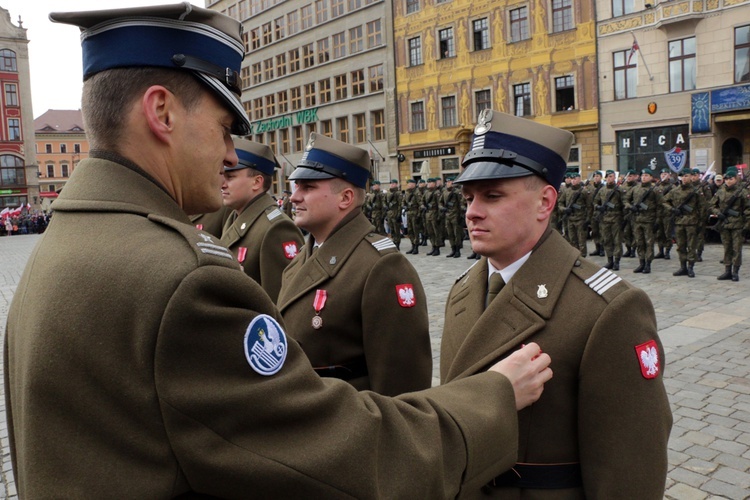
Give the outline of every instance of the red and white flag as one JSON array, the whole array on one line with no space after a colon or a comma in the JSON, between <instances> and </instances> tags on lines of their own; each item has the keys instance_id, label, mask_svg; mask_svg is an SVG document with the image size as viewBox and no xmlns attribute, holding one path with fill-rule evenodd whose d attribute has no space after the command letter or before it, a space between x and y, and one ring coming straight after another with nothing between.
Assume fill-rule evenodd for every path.
<instances>
[{"instance_id":1,"label":"red and white flag","mask_svg":"<svg viewBox=\"0 0 750 500\"><path fill-rule=\"evenodd\" d=\"M627 65L630 65L631 63L632 58L636 55L636 53L639 49L639 44L638 46L637 40L634 39L630 50L628 54L627 63Z\"/></svg>"}]
</instances>

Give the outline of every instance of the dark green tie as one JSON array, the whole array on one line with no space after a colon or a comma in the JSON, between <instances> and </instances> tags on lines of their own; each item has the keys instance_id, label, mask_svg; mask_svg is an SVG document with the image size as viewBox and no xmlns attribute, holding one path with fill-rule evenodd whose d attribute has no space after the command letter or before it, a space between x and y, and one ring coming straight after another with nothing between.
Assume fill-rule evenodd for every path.
<instances>
[{"instance_id":1,"label":"dark green tie","mask_svg":"<svg viewBox=\"0 0 750 500\"><path fill-rule=\"evenodd\" d=\"M503 287L505 283L500 273L496 272L491 275L489 282L487 297L487 307Z\"/></svg>"}]
</instances>

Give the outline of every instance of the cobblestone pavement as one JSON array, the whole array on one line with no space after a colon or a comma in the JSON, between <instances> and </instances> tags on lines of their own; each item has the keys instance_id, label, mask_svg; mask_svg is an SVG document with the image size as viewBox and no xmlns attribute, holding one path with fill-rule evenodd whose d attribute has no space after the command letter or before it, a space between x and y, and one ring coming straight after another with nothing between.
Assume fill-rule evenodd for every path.
<instances>
[{"instance_id":1,"label":"cobblestone pavement","mask_svg":"<svg viewBox=\"0 0 750 500\"><path fill-rule=\"evenodd\" d=\"M672 273L679 265L677 259L653 261L651 275L633 274L632 270L638 263L637 259L622 259L619 275L648 292L655 306L660 335L666 350L665 380L674 415L674 423L669 446L669 470L665 498L684 500L717 499L749 499L750 494L750 265L740 270L740 283L715 280L723 270L721 245L708 244L703 256L705 262L695 263L696 278L673 277ZM420 254L407 256L419 272L427 293L434 357L434 379L437 384L440 338L442 333L444 307L449 289L456 277L474 262L464 259L468 252L468 242L461 258L431 257L425 255L430 247L420 247ZM0 326L5 324L8 306L25 263L38 236L0 237ZM17 499L10 463L3 397L0 397L0 440L2 447L2 481L0 485L0 498ZM604 257L591 257L593 261L604 264ZM408 241L403 241L404 248L409 248Z\"/></svg>"}]
</instances>

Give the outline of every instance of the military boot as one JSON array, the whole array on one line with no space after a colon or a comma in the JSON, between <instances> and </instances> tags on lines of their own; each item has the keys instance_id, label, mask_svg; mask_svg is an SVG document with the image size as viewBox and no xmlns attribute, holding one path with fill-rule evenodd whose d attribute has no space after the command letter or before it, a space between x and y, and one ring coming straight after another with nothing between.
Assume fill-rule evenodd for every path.
<instances>
[{"instance_id":1,"label":"military boot","mask_svg":"<svg viewBox=\"0 0 750 500\"><path fill-rule=\"evenodd\" d=\"M687 274L689 278L693 278L695 277L694 268L694 261L690 261L689 263L688 261Z\"/></svg>"},{"instance_id":2,"label":"military boot","mask_svg":"<svg viewBox=\"0 0 750 500\"><path fill-rule=\"evenodd\" d=\"M461 257L460 250L460 246L456 246L456 248L455 252L453 256L455 258L459 258Z\"/></svg>"},{"instance_id":3,"label":"military boot","mask_svg":"<svg viewBox=\"0 0 750 500\"><path fill-rule=\"evenodd\" d=\"M645 267L645 260L640 260L640 262L638 266L632 271L635 273L642 273Z\"/></svg>"},{"instance_id":4,"label":"military boot","mask_svg":"<svg viewBox=\"0 0 750 500\"><path fill-rule=\"evenodd\" d=\"M651 261L649 261L647 260L643 269L643 274L647 274L651 273Z\"/></svg>"},{"instance_id":5,"label":"military boot","mask_svg":"<svg viewBox=\"0 0 750 500\"><path fill-rule=\"evenodd\" d=\"M717 277L717 280L728 280L732 278L732 266L725 266L725 272Z\"/></svg>"},{"instance_id":6,"label":"military boot","mask_svg":"<svg viewBox=\"0 0 750 500\"><path fill-rule=\"evenodd\" d=\"M681 266L679 270L673 273L673 276L684 276L688 275L688 271L687 269L686 262L682 261L681 262Z\"/></svg>"},{"instance_id":7,"label":"military boot","mask_svg":"<svg viewBox=\"0 0 750 500\"><path fill-rule=\"evenodd\" d=\"M665 258L664 249L664 248L660 246L659 249L658 253L654 256L654 259L661 259Z\"/></svg>"},{"instance_id":8,"label":"military boot","mask_svg":"<svg viewBox=\"0 0 750 500\"><path fill-rule=\"evenodd\" d=\"M620 260L619 258L615 258L613 264L612 270L619 271L620 269Z\"/></svg>"},{"instance_id":9,"label":"military boot","mask_svg":"<svg viewBox=\"0 0 750 500\"><path fill-rule=\"evenodd\" d=\"M473 250L472 253L468 256L465 258L469 259L473 259L477 258L477 255Z\"/></svg>"},{"instance_id":10,"label":"military boot","mask_svg":"<svg viewBox=\"0 0 750 500\"><path fill-rule=\"evenodd\" d=\"M731 278L733 282L735 282L739 281L739 270L740 266L733 266L732 271L732 276Z\"/></svg>"},{"instance_id":11,"label":"military boot","mask_svg":"<svg viewBox=\"0 0 750 500\"><path fill-rule=\"evenodd\" d=\"M670 260L671 258L670 254L671 248L666 248L664 254L664 259L666 260Z\"/></svg>"},{"instance_id":12,"label":"military boot","mask_svg":"<svg viewBox=\"0 0 750 500\"><path fill-rule=\"evenodd\" d=\"M598 250L597 255L600 256L606 256L606 254L602 244L597 244L597 248Z\"/></svg>"},{"instance_id":13,"label":"military boot","mask_svg":"<svg viewBox=\"0 0 750 500\"><path fill-rule=\"evenodd\" d=\"M417 244L413 245L411 252L411 254L415 254L414 255L418 254L418 250L419 246L418 241Z\"/></svg>"},{"instance_id":14,"label":"military boot","mask_svg":"<svg viewBox=\"0 0 750 500\"><path fill-rule=\"evenodd\" d=\"M450 258L454 257L454 256L456 252L456 246L453 246L452 244L451 249L452 249L451 253L446 256L446 258Z\"/></svg>"},{"instance_id":15,"label":"military boot","mask_svg":"<svg viewBox=\"0 0 750 500\"><path fill-rule=\"evenodd\" d=\"M434 246L434 253L431 255L438 256L440 255L440 247L436 246L435 248Z\"/></svg>"},{"instance_id":16,"label":"military boot","mask_svg":"<svg viewBox=\"0 0 750 500\"><path fill-rule=\"evenodd\" d=\"M696 261L699 262L703 262L702 255L702 251L698 251L700 252L697 252L697 257Z\"/></svg>"},{"instance_id":17,"label":"military boot","mask_svg":"<svg viewBox=\"0 0 750 500\"><path fill-rule=\"evenodd\" d=\"M623 257L632 258L636 257L636 254L635 249L629 246L627 246L627 250Z\"/></svg>"},{"instance_id":18,"label":"military boot","mask_svg":"<svg viewBox=\"0 0 750 500\"><path fill-rule=\"evenodd\" d=\"M604 266L604 268L609 269L613 269L614 266L613 257L609 257L607 258L607 262Z\"/></svg>"}]
</instances>

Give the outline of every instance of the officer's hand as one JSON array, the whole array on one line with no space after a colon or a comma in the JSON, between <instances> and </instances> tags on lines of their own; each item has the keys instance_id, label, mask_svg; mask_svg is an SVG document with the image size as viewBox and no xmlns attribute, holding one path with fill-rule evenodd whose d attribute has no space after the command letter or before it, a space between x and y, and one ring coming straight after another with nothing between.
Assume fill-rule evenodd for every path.
<instances>
[{"instance_id":1,"label":"officer's hand","mask_svg":"<svg viewBox=\"0 0 750 500\"><path fill-rule=\"evenodd\" d=\"M488 369L500 373L508 378L513 386L517 410L521 410L539 399L543 390L543 384L552 378L552 371L549 367L551 359L547 354L542 352L538 344L530 343Z\"/></svg>"}]
</instances>

